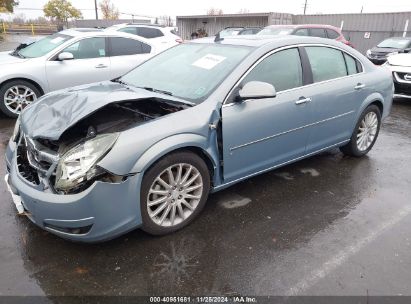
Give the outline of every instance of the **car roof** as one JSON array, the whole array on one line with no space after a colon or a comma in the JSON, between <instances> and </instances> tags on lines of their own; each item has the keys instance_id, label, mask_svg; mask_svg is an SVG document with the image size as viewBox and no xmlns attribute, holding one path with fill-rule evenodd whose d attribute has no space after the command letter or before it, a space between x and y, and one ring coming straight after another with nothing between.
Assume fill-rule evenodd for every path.
<instances>
[{"instance_id":1,"label":"car roof","mask_svg":"<svg viewBox=\"0 0 411 304\"><path fill-rule=\"evenodd\" d=\"M286 24L282 25L270 25L264 28L327 28L339 31L339 28L336 27L331 25L323 24Z\"/></svg>"},{"instance_id":2,"label":"car roof","mask_svg":"<svg viewBox=\"0 0 411 304\"><path fill-rule=\"evenodd\" d=\"M115 30L95 31L78 31L75 29L68 29L58 32L61 34L68 35L74 37L82 37L86 38L93 37L102 37L113 36L118 37L131 38L135 40L139 40L145 43L152 45L149 40L143 37L128 33L116 31Z\"/></svg>"},{"instance_id":3,"label":"car roof","mask_svg":"<svg viewBox=\"0 0 411 304\"><path fill-rule=\"evenodd\" d=\"M101 28L72 28L69 30L73 30L79 32L99 32L104 30Z\"/></svg>"},{"instance_id":4,"label":"car roof","mask_svg":"<svg viewBox=\"0 0 411 304\"><path fill-rule=\"evenodd\" d=\"M216 42L214 37L209 37L192 40L190 42L194 43L198 43L211 44L216 43L224 45L233 45L253 47L257 48L266 45L271 44L275 45L282 46L297 44L324 44L337 46L341 46L343 44L330 39L307 36L301 36L287 35L283 36L261 35L242 35L240 36L231 36L225 37L220 40Z\"/></svg>"},{"instance_id":5,"label":"car roof","mask_svg":"<svg viewBox=\"0 0 411 304\"><path fill-rule=\"evenodd\" d=\"M109 27L107 28L114 28L131 27L145 27L162 28L170 28L164 25L148 23L122 23L120 24L116 24L112 25Z\"/></svg>"}]
</instances>

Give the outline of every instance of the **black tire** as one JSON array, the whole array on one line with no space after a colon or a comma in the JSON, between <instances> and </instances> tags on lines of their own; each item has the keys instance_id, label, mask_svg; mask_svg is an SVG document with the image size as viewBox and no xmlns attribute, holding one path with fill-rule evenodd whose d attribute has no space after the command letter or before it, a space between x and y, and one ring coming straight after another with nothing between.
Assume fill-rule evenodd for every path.
<instances>
[{"instance_id":1,"label":"black tire","mask_svg":"<svg viewBox=\"0 0 411 304\"><path fill-rule=\"evenodd\" d=\"M376 105L370 105L364 110L359 119L356 125L353 133L349 142L345 146L340 147L340 151L347 155L357 157L361 157L367 154L373 147L378 137L381 125L381 113L379 109ZM358 146L357 141L357 134L359 133L359 129L362 121L366 115L371 112L375 112L378 122L378 124L375 136L373 140L366 150L361 151Z\"/></svg>"},{"instance_id":2,"label":"black tire","mask_svg":"<svg viewBox=\"0 0 411 304\"><path fill-rule=\"evenodd\" d=\"M142 220L143 222L142 229L148 233L154 235L162 235L174 232L186 226L194 220L201 212L207 200L210 188L210 173L206 164L202 158L192 152L186 151L181 151L170 154L162 158L149 169L145 174L143 178L140 197L140 201ZM163 173L168 167L182 163L193 166L201 175L202 189L201 198L197 202L196 206L190 215L185 218L179 223L175 225L165 227L158 224L150 217L148 209L149 192L151 187L159 175ZM164 189L161 191L173 191ZM176 212L179 212L178 208L176 207ZM171 183L168 179L166 183ZM163 205L163 203L157 205Z\"/></svg>"},{"instance_id":3,"label":"black tire","mask_svg":"<svg viewBox=\"0 0 411 304\"><path fill-rule=\"evenodd\" d=\"M39 98L42 94L40 90L34 85L31 83L27 81L21 80L15 80L7 82L1 86L0 91L0 110L7 116L11 118L17 118L20 113L20 111L18 111L18 113L13 112L8 108L7 107L5 103L5 95L8 89L14 86L24 86L30 89L34 92L35 96L35 99Z\"/></svg>"}]
</instances>

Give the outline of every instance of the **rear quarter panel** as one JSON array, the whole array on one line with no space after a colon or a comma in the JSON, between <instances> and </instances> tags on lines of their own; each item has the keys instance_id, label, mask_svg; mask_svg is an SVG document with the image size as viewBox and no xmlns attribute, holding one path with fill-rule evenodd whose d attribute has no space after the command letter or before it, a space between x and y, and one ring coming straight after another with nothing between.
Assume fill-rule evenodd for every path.
<instances>
[{"instance_id":1,"label":"rear quarter panel","mask_svg":"<svg viewBox=\"0 0 411 304\"><path fill-rule=\"evenodd\" d=\"M391 72L388 68L381 66L373 66L371 70L367 74L366 80L368 88L368 94L367 98L363 101L357 119L366 107L370 104L377 101L381 102L383 106L382 119L384 119L389 115L391 110L394 91L394 86Z\"/></svg>"}]
</instances>

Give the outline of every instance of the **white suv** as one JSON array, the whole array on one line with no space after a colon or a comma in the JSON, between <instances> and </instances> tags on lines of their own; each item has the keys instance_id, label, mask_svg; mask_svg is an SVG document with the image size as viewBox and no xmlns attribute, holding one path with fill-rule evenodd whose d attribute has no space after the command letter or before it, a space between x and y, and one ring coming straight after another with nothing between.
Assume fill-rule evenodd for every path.
<instances>
[{"instance_id":1,"label":"white suv","mask_svg":"<svg viewBox=\"0 0 411 304\"><path fill-rule=\"evenodd\" d=\"M400 54L392 55L387 57L387 61L385 64L385 66L389 67L393 74L393 78L395 87L395 92L394 97L408 98L411 99L411 53L402 53Z\"/></svg>"},{"instance_id":2,"label":"white suv","mask_svg":"<svg viewBox=\"0 0 411 304\"><path fill-rule=\"evenodd\" d=\"M125 24L118 24L107 28L106 30L111 30L129 33L143 37L152 41L157 45L161 45L165 49L169 48L183 42L183 40L178 36L176 31L174 27L167 27L159 25L149 24L145 24L127 23Z\"/></svg>"}]
</instances>

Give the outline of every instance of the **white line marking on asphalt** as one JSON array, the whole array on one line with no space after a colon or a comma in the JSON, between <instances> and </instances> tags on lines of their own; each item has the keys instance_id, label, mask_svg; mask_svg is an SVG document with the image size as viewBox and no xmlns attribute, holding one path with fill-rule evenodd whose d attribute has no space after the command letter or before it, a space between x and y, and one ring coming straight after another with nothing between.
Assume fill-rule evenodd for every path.
<instances>
[{"instance_id":1,"label":"white line marking on asphalt","mask_svg":"<svg viewBox=\"0 0 411 304\"><path fill-rule=\"evenodd\" d=\"M286 292L286 296L294 296L299 294L316 284L319 280L324 278L341 265L349 258L359 252L365 246L373 241L384 232L388 229L391 228L411 213L411 206L407 206L399 212L391 219L385 222L380 225L371 233L365 237L361 239L353 245L349 246L337 254L329 260L323 264L321 268L314 270L307 276L291 288Z\"/></svg>"}]
</instances>

